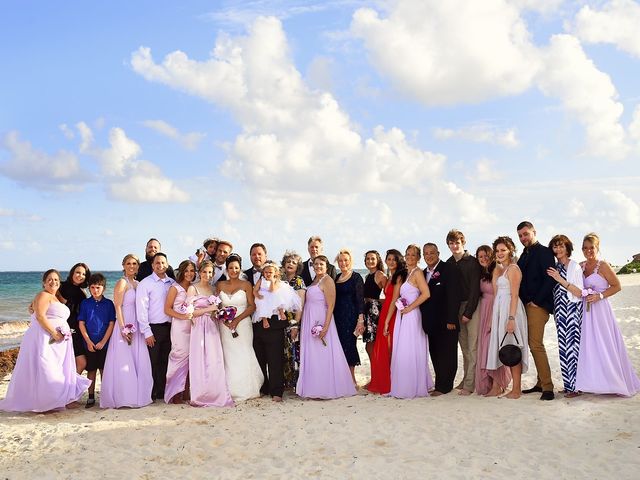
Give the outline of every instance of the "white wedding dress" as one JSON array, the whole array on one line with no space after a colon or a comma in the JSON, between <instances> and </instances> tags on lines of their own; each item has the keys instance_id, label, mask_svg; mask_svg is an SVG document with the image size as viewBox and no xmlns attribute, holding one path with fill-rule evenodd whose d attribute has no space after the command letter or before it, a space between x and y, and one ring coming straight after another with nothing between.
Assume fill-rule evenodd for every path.
<instances>
[{"instance_id":1,"label":"white wedding dress","mask_svg":"<svg viewBox=\"0 0 640 480\"><path fill-rule=\"evenodd\" d=\"M233 400L237 402L259 397L264 378L253 349L253 329L250 316L240 321L236 329L238 336L234 338L229 328L223 324L220 324L220 334L223 350L225 370L227 378L227 384ZM240 315L247 307L246 293L241 289L230 295L220 290L219 296L223 307L232 306L237 308L236 315Z\"/></svg>"}]
</instances>

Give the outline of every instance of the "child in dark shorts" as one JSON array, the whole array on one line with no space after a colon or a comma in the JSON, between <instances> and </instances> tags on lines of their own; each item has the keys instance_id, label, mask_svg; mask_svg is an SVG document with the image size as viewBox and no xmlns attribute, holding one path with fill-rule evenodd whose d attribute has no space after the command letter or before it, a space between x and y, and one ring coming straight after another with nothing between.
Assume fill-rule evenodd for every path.
<instances>
[{"instance_id":1,"label":"child in dark shorts","mask_svg":"<svg viewBox=\"0 0 640 480\"><path fill-rule=\"evenodd\" d=\"M106 286L106 278L100 273L91 274L89 282L90 297L82 301L78 315L78 326L86 344L87 376L92 382L89 388L89 397L85 408L91 408L95 403L95 382L98 369L102 378L107 350L108 341L112 333L116 318L114 303L102 295Z\"/></svg>"}]
</instances>

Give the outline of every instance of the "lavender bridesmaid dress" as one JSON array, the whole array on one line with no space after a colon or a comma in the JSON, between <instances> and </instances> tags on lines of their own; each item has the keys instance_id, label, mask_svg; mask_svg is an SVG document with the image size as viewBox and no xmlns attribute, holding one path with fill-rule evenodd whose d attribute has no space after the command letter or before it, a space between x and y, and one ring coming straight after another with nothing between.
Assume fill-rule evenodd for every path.
<instances>
[{"instance_id":1,"label":"lavender bridesmaid dress","mask_svg":"<svg viewBox=\"0 0 640 480\"><path fill-rule=\"evenodd\" d=\"M185 391L186 387L186 382L189 371L189 361L190 341L192 325L191 321L173 318L171 324L171 350L169 356L164 399L167 404L178 394ZM176 283L172 286L178 290L173 305L174 311L180 311L180 307L186 301L187 295L183 287Z\"/></svg>"},{"instance_id":2,"label":"lavender bridesmaid dress","mask_svg":"<svg viewBox=\"0 0 640 480\"><path fill-rule=\"evenodd\" d=\"M411 398L428 396L428 390L435 386L428 367L428 341L422 327L421 309L417 308L406 314L396 312L396 317L393 336L393 354L391 358L391 389L389 395L398 398ZM406 280L400 287L400 296L410 304L420 295L419 289Z\"/></svg>"},{"instance_id":3,"label":"lavender bridesmaid dress","mask_svg":"<svg viewBox=\"0 0 640 480\"><path fill-rule=\"evenodd\" d=\"M194 317L194 324L192 328L190 340L189 369L191 400L191 405L196 406L208 407L212 406L221 407L234 406L226 380L224 361L218 322L211 319L209 314ZM207 296L197 295L194 300L194 305L196 309L210 306Z\"/></svg>"},{"instance_id":4,"label":"lavender bridesmaid dress","mask_svg":"<svg viewBox=\"0 0 640 480\"><path fill-rule=\"evenodd\" d=\"M31 323L22 340L18 357L7 392L6 398L0 402L0 410L19 412L42 412L64 409L67 404L79 400L90 385L91 381L77 374L72 340L68 340L50 344L50 336L41 326L33 313ZM46 314L47 318L53 327L69 328L67 322L70 312L66 306L57 302L49 304Z\"/></svg>"},{"instance_id":5,"label":"lavender bridesmaid dress","mask_svg":"<svg viewBox=\"0 0 640 480\"><path fill-rule=\"evenodd\" d=\"M605 298L590 305L588 311L585 305L582 323L575 389L579 391L600 394L615 394L623 396L632 396L640 391L640 380L634 370L627 353L625 345L609 300ZM602 292L609 287L607 280L598 273L599 261L593 273L584 279L584 289L591 289L596 292Z\"/></svg>"},{"instance_id":6,"label":"lavender bridesmaid dress","mask_svg":"<svg viewBox=\"0 0 640 480\"><path fill-rule=\"evenodd\" d=\"M307 290L301 323L300 360L299 376L296 388L296 392L300 397L322 399L330 399L355 395L356 391L350 371L339 339L334 321L332 317L328 331L324 338L326 345L317 337L312 336L311 329L316 325L323 325L325 320L328 307L323 293L318 285L312 285Z\"/></svg>"},{"instance_id":7,"label":"lavender bridesmaid dress","mask_svg":"<svg viewBox=\"0 0 640 480\"><path fill-rule=\"evenodd\" d=\"M152 402L151 397L153 381L149 354L145 339L139 328L136 318L136 308L135 304L136 290L129 280L125 279L129 287L124 294L122 308L124 324L133 324L137 331L133 333L130 346L121 333L120 323L116 321L108 347L101 387L100 402L101 408L114 408L127 407L136 408L148 405Z\"/></svg>"}]
</instances>

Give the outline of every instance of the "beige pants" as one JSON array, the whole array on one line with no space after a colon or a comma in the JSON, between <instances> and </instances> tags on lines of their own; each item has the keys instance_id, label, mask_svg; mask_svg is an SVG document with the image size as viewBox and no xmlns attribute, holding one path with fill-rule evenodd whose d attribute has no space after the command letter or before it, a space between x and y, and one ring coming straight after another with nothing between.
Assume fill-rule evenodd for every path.
<instances>
[{"instance_id":1,"label":"beige pants","mask_svg":"<svg viewBox=\"0 0 640 480\"><path fill-rule=\"evenodd\" d=\"M463 363L464 377L459 386L471 393L475 390L475 375L477 356L477 350L479 323L479 310L477 307L468 323L462 323L462 316L466 307L467 301L461 303L459 311L460 329L458 340L463 354Z\"/></svg>"},{"instance_id":2,"label":"beige pants","mask_svg":"<svg viewBox=\"0 0 640 480\"><path fill-rule=\"evenodd\" d=\"M537 381L536 385L541 387L543 391L553 391L553 385L551 376L551 372L547 355L543 340L544 332L546 324L549 319L549 313L543 308L526 304L525 308L527 316L528 334L528 341L531 353L534 360L537 372Z\"/></svg>"}]
</instances>

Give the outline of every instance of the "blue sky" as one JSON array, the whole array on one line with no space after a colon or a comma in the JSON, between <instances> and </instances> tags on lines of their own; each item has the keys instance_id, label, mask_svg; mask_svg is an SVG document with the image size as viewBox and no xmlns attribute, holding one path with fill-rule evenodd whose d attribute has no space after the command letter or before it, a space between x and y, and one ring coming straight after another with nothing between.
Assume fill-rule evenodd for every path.
<instances>
[{"instance_id":1,"label":"blue sky","mask_svg":"<svg viewBox=\"0 0 640 480\"><path fill-rule=\"evenodd\" d=\"M319 233L331 258L341 246L351 248L359 259L367 249L405 248L407 244L435 241L445 253L444 237L450 228L462 229L472 250L504 233L516 237L515 224L526 218L533 222L543 243L556 233L566 233L577 243L590 230L601 234L603 256L618 265L640 250L640 197L638 165L640 153L640 4L635 1L487 0L307 1L227 1L213 2L64 2L4 1L0 6L0 270L68 269L76 261L86 261L94 269L117 269L126 252L141 254L148 237L159 237L173 265L189 255L209 236L228 238L243 256L255 240L267 244L271 256L278 259L286 248L305 253L307 237Z\"/></svg>"}]
</instances>

